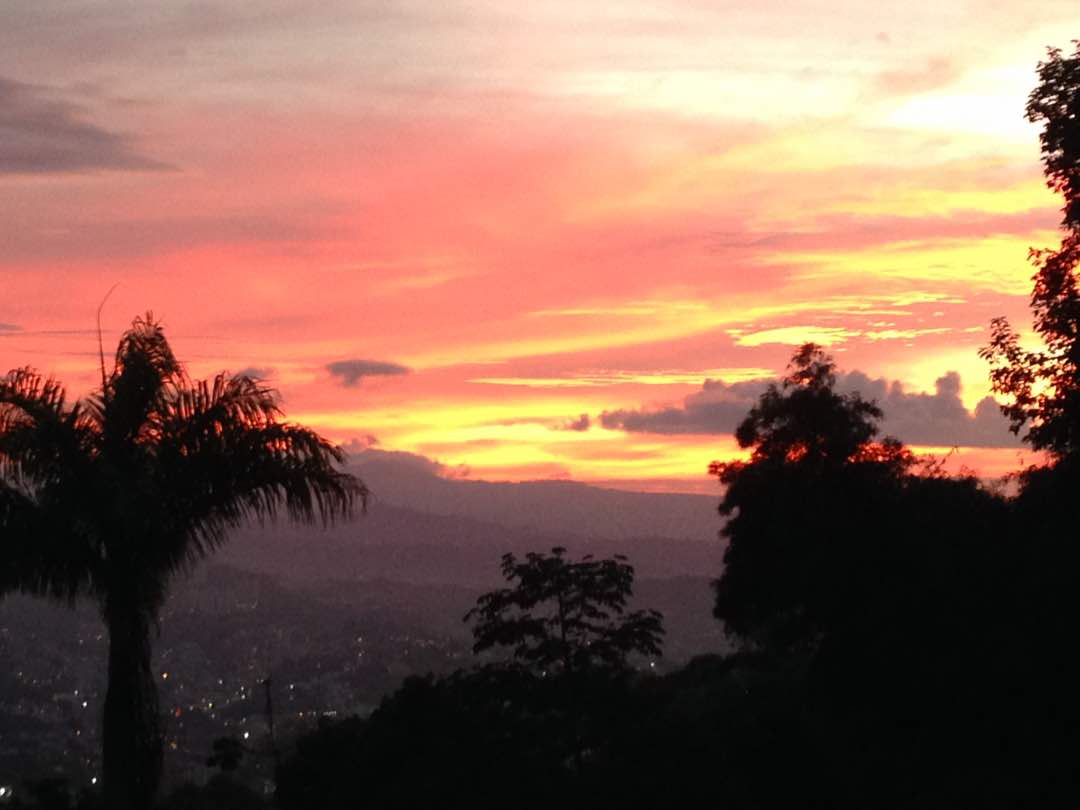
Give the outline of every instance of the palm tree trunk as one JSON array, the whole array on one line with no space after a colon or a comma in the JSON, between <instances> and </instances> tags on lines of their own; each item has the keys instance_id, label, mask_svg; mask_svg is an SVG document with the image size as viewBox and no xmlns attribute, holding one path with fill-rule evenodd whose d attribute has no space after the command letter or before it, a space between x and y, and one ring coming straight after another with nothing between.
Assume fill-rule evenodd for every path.
<instances>
[{"instance_id":1,"label":"palm tree trunk","mask_svg":"<svg viewBox=\"0 0 1080 810\"><path fill-rule=\"evenodd\" d=\"M151 626L153 618L145 608L139 608L138 599L111 595L104 612L109 635L108 683L104 708L103 737L103 768L105 807L109 810L151 810L160 781L163 751L157 691L151 668Z\"/></svg>"}]
</instances>

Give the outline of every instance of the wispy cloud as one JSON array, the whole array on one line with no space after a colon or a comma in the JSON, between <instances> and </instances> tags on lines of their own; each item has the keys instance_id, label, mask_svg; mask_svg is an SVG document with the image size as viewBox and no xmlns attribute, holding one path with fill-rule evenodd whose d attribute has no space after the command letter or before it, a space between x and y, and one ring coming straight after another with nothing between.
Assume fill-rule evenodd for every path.
<instances>
[{"instance_id":1,"label":"wispy cloud","mask_svg":"<svg viewBox=\"0 0 1080 810\"><path fill-rule=\"evenodd\" d=\"M0 77L0 174L47 174L112 170L160 170L168 168L164 163L150 158L141 153L130 137L104 128L90 121L83 106L66 98L55 89L23 83Z\"/></svg>"},{"instance_id":2,"label":"wispy cloud","mask_svg":"<svg viewBox=\"0 0 1080 810\"><path fill-rule=\"evenodd\" d=\"M481 377L469 379L470 383L538 388L583 388L625 385L668 385L697 384L703 380L711 378L721 378L734 381L759 378L770 374L769 370L757 367L745 368L707 369L695 370L658 368L652 371L610 370L582 371L560 376L538 377Z\"/></svg>"},{"instance_id":3,"label":"wispy cloud","mask_svg":"<svg viewBox=\"0 0 1080 810\"><path fill-rule=\"evenodd\" d=\"M960 70L955 61L945 57L929 57L924 63L911 67L882 71L875 79L873 86L876 95L882 94L893 95L907 95L931 91L948 84L960 74Z\"/></svg>"}]
</instances>

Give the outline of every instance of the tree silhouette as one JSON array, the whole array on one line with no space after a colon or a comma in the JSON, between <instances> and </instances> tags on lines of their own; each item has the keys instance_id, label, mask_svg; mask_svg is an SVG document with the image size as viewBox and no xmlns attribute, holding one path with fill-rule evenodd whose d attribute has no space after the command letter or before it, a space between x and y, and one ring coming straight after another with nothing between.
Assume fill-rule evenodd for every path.
<instances>
[{"instance_id":1,"label":"tree silhouette","mask_svg":"<svg viewBox=\"0 0 1080 810\"><path fill-rule=\"evenodd\" d=\"M1022 685L1013 723L1027 756L1028 783L1048 785L1055 798L1041 803L1047 806L1076 806L1076 780L1070 776L1075 764L1062 752L1076 748L1075 728L1080 727L1080 707L1075 688L1078 671L1070 639L1080 605L1074 577L1080 562L1080 547L1076 542L1080 481L1080 41L1075 41L1072 56L1052 47L1038 67L1039 81L1027 100L1027 120L1042 124L1041 154L1047 186L1062 195L1061 244L1055 249L1031 250L1030 257L1036 269L1031 297L1034 330L1043 345L1037 350L1027 349L1004 317L993 320L990 344L979 353L990 362L993 388L1008 397L1002 408L1016 434L1025 428L1024 441L1050 456L1050 464L1029 467L1020 475L1020 491L1014 503L1016 525L1022 538L1011 566L1017 607L1015 636L1025 642L1017 657L1028 669L1012 682Z\"/></svg>"},{"instance_id":2,"label":"tree silhouette","mask_svg":"<svg viewBox=\"0 0 1080 810\"><path fill-rule=\"evenodd\" d=\"M994 390L1010 398L1001 408L1011 421L1015 433L1028 426L1024 439L1037 450L1046 450L1059 459L1080 453L1080 288L1077 275L1080 264L1080 40L1073 55L1065 57L1059 49L1050 49L1047 61L1038 64L1039 83L1029 96L1026 112L1028 120L1044 125L1040 138L1043 163L1048 187L1063 195L1062 244L1055 250L1031 250L1030 257L1036 268L1031 302L1035 330L1045 347L1034 352L1023 348L1018 335L1004 317L992 321L990 344L979 353L992 364L991 379Z\"/></svg>"},{"instance_id":3,"label":"tree silhouette","mask_svg":"<svg viewBox=\"0 0 1080 810\"><path fill-rule=\"evenodd\" d=\"M530 552L521 562L511 553L502 556L502 573L513 586L481 595L476 606L465 615L465 621L474 621L475 653L497 646L512 647L515 660L536 672L574 674L598 669L619 671L627 668L630 654L659 656L662 652L663 616L653 609L625 613L626 601L632 594L634 570L622 555L596 561L590 554L577 561L566 560L564 548L555 547L550 554Z\"/></svg>"},{"instance_id":4,"label":"tree silhouette","mask_svg":"<svg viewBox=\"0 0 1080 810\"><path fill-rule=\"evenodd\" d=\"M869 444L878 431L876 422L882 418L882 412L874 403L863 400L857 393L842 395L835 391L836 367L831 357L817 344L806 343L797 350L789 364L789 372L779 385L772 383L736 430L735 437L741 448L753 448L752 463L797 463L804 466L836 466L855 460L869 451ZM729 464L722 469L736 469Z\"/></svg>"},{"instance_id":5,"label":"tree silhouette","mask_svg":"<svg viewBox=\"0 0 1080 810\"><path fill-rule=\"evenodd\" d=\"M143 810L151 806L159 783L162 752L156 688L151 669L151 635L173 574L189 567L224 543L230 530L253 518L272 519L281 514L303 523L348 516L368 495L363 483L336 468L343 453L311 430L282 421L274 392L248 377L219 374L211 381L191 381L174 355L159 324L149 312L122 335L110 373L102 361L102 388L97 394L68 406L62 385L25 367L0 378L0 565L4 579L0 586L71 600L86 593L98 602L109 635L108 680L103 719L103 776L106 805L112 810Z\"/></svg>"},{"instance_id":6,"label":"tree silhouette","mask_svg":"<svg viewBox=\"0 0 1080 810\"><path fill-rule=\"evenodd\" d=\"M865 530L879 521L885 502L896 496L894 484L916 459L894 438L875 442L881 410L857 394L836 393L836 364L818 345L806 344L796 352L780 385L771 384L734 434L741 447L753 449L750 462L714 462L711 468L726 488L718 511L728 519L720 534L729 542L724 554L725 573L715 582L715 615L737 634L762 643L786 645L812 638L839 615L848 610L862 579L849 575L865 560Z\"/></svg>"},{"instance_id":7,"label":"tree silhouette","mask_svg":"<svg viewBox=\"0 0 1080 810\"><path fill-rule=\"evenodd\" d=\"M386 808L444 807L521 808L610 806L582 795L584 762L608 747L617 731L629 723L628 702L634 684L646 680L633 677L629 659L634 654L655 656L661 654L662 618L656 611L626 611L635 573L625 558L569 560L563 547L547 553L530 553L520 560L509 553L502 558L502 571L511 586L482 595L464 618L473 625L477 653L492 647L511 647L513 661L463 670L444 677L410 677L368 717L323 722L317 731L300 738L276 771L278 805L285 809L355 807L361 795L367 806ZM422 778L417 778L417 762L423 765Z\"/></svg>"},{"instance_id":8,"label":"tree silhouette","mask_svg":"<svg viewBox=\"0 0 1080 810\"><path fill-rule=\"evenodd\" d=\"M522 669L488 668L459 672L443 677L408 677L397 691L385 697L370 717L329 720L295 742L276 773L276 803L284 810L344 810L362 805L375 808L463 807L496 810L584 805L563 801L575 773L566 767L568 748L558 679L536 677Z\"/></svg>"},{"instance_id":9,"label":"tree silhouette","mask_svg":"<svg viewBox=\"0 0 1080 810\"><path fill-rule=\"evenodd\" d=\"M714 614L754 652L790 666L795 678L788 688L804 690L804 704L792 709L810 726L785 728L784 734L807 733L811 743L831 752L821 763L845 762L844 772L828 777L850 797L830 796L827 806L884 805L874 797L879 785L904 781L909 797L896 796L896 806L917 806L921 798L964 789L968 775L1002 759L997 734L1019 734L1019 724L1004 725L1002 718L1016 711L1028 671L1007 654L1005 638L1026 638L1030 600L1016 599L1016 578L1025 571L1030 547L1016 544L1011 505L972 476L953 478L918 460L895 439L876 440L881 410L856 394L842 395L835 390L835 365L817 346L804 346L795 354L785 380L766 391L736 433L743 446L753 450L749 461L713 465L726 487L719 510L729 518L721 533L727 541L722 575L715 583Z\"/></svg>"}]
</instances>

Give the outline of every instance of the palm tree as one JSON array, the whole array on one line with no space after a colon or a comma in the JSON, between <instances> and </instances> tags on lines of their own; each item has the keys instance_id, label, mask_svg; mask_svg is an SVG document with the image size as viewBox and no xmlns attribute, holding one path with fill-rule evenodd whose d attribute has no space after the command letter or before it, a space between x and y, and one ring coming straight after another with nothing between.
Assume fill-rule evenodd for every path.
<instances>
[{"instance_id":1,"label":"palm tree","mask_svg":"<svg viewBox=\"0 0 1080 810\"><path fill-rule=\"evenodd\" d=\"M356 505L366 506L367 489L359 480L338 469L344 454L313 431L283 421L274 392L250 377L219 374L211 381L192 381L174 356L158 322L149 314L136 320L120 340L111 374L101 362L101 392L68 406L62 385L26 367L0 378L0 592L11 589L68 600L87 595L97 600L109 637L108 680L103 719L103 776L106 805L111 810L146 810L153 802L161 774L162 746L155 682L151 670L151 639L172 575L193 565L226 541L228 532L253 518L327 522L350 516Z\"/></svg>"}]
</instances>

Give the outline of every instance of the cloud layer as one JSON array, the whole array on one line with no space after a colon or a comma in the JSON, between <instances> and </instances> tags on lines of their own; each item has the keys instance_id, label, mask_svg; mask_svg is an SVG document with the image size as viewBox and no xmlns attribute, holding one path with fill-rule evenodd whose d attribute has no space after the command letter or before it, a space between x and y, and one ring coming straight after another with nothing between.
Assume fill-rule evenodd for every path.
<instances>
[{"instance_id":1,"label":"cloud layer","mask_svg":"<svg viewBox=\"0 0 1080 810\"><path fill-rule=\"evenodd\" d=\"M582 413L576 418L569 419L556 425L554 429L575 432L583 432L588 431L591 425L591 419L588 413Z\"/></svg>"},{"instance_id":2,"label":"cloud layer","mask_svg":"<svg viewBox=\"0 0 1080 810\"><path fill-rule=\"evenodd\" d=\"M86 119L85 112L81 106L63 98L53 90L0 77L0 174L45 174L110 170L161 170L164 165L141 154L127 136L100 127Z\"/></svg>"},{"instance_id":3,"label":"cloud layer","mask_svg":"<svg viewBox=\"0 0 1080 810\"><path fill-rule=\"evenodd\" d=\"M1020 446L1020 442L1008 429L1008 423L992 397L983 398L972 413L965 408L960 397L962 380L957 372L949 372L936 380L934 393L907 392L901 382L873 379L858 370L838 376L837 389L844 392L857 392L865 398L873 400L883 409L882 431L913 445L999 448ZM767 385L766 380L727 384L720 380L707 380L700 391L686 397L681 405L650 409L623 409L602 412L599 422L605 428L635 433L671 434L731 434L753 406Z\"/></svg>"}]
</instances>

